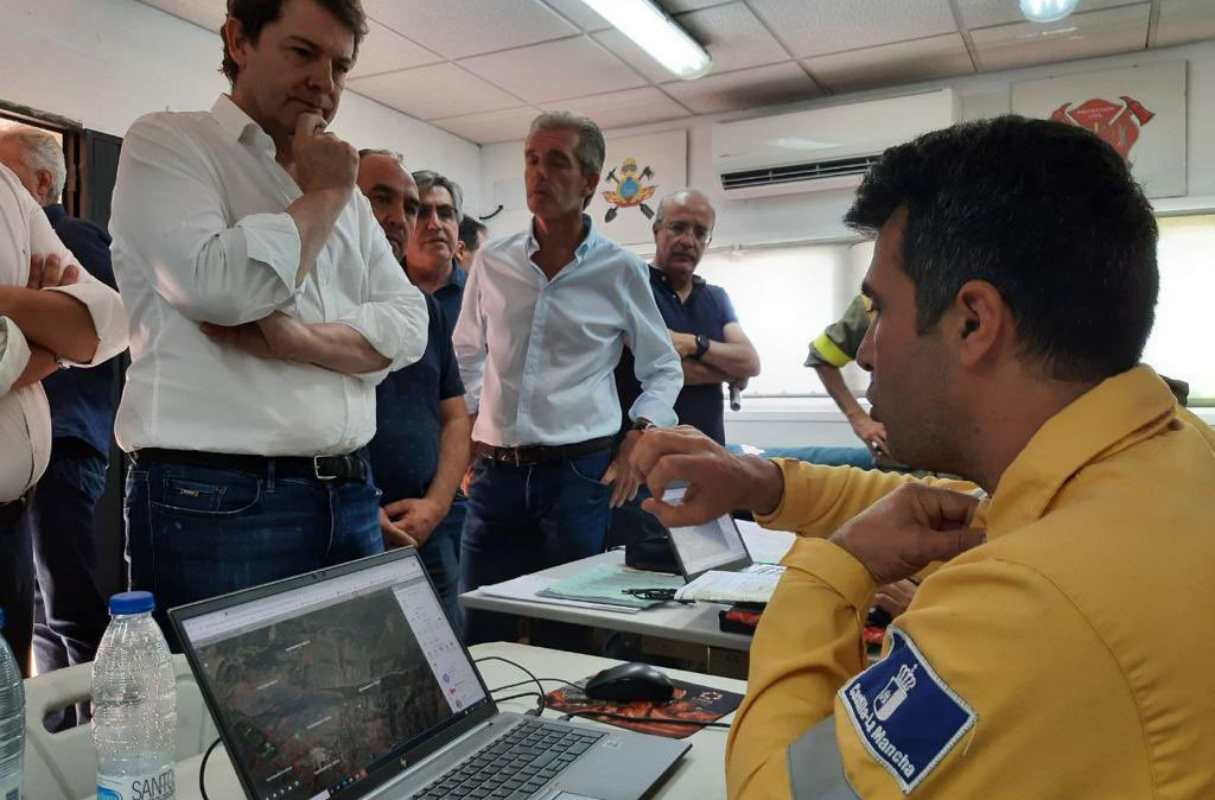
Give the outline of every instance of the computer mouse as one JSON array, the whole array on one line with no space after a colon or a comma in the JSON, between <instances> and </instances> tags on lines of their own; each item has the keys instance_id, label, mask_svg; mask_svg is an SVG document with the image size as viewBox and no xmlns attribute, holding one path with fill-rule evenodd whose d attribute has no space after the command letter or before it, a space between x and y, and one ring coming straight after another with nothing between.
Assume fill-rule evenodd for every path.
<instances>
[{"instance_id":1,"label":"computer mouse","mask_svg":"<svg viewBox=\"0 0 1215 800\"><path fill-rule=\"evenodd\" d=\"M585 688L585 694L592 699L619 701L655 701L664 702L670 700L674 692L674 686L669 678L654 666L639 662L631 662L601 671L589 680Z\"/></svg>"}]
</instances>

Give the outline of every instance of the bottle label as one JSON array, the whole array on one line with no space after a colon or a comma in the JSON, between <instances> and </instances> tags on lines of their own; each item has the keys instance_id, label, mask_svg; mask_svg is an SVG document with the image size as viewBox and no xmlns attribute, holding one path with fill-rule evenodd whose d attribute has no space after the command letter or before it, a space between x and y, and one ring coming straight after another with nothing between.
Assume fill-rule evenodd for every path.
<instances>
[{"instance_id":1,"label":"bottle label","mask_svg":"<svg viewBox=\"0 0 1215 800\"><path fill-rule=\"evenodd\" d=\"M0 800L21 800L22 794L22 776L19 774L15 775L11 775L6 779L0 778Z\"/></svg>"},{"instance_id":2,"label":"bottle label","mask_svg":"<svg viewBox=\"0 0 1215 800\"><path fill-rule=\"evenodd\" d=\"M130 776L109 776L98 774L97 800L175 800L175 774L173 766L161 772L148 775Z\"/></svg>"}]
</instances>

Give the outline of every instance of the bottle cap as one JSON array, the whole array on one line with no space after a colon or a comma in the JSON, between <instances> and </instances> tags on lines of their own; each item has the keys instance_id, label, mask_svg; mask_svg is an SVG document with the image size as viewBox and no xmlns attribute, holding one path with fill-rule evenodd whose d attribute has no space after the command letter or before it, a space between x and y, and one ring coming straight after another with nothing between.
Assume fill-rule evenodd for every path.
<instances>
[{"instance_id":1,"label":"bottle cap","mask_svg":"<svg viewBox=\"0 0 1215 800\"><path fill-rule=\"evenodd\" d=\"M111 615L127 615L144 613L154 611L155 603L152 593L145 591L131 591L113 595L110 600L109 607Z\"/></svg>"}]
</instances>

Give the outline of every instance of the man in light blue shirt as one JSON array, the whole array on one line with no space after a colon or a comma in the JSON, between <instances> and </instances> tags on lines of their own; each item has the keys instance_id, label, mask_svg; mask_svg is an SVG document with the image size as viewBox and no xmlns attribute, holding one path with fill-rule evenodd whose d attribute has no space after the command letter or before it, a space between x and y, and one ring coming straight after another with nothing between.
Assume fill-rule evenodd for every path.
<instances>
[{"instance_id":1,"label":"man in light blue shirt","mask_svg":"<svg viewBox=\"0 0 1215 800\"><path fill-rule=\"evenodd\" d=\"M601 235L583 212L599 183L605 152L604 136L589 118L566 112L548 112L535 119L525 145L525 176L528 206L534 216L531 230L487 243L478 253L466 287L462 310L453 340L470 412L476 415L473 433L475 459L462 547L462 592L601 552L611 510L636 494L640 479L627 465L631 449L647 427L675 425L674 402L682 386L682 367L650 290L647 268L640 259ZM625 345L635 354L635 374L643 390L628 412L634 427L613 451L621 414L613 373ZM465 631L468 644L514 637L510 621L489 612L468 611Z\"/></svg>"}]
</instances>

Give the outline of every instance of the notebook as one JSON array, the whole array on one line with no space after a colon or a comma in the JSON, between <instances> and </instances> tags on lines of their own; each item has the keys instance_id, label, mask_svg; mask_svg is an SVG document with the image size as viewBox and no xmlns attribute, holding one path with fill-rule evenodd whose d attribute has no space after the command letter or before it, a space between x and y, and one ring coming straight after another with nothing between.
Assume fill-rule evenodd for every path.
<instances>
[{"instance_id":1,"label":"notebook","mask_svg":"<svg viewBox=\"0 0 1215 800\"><path fill-rule=\"evenodd\" d=\"M447 620L415 550L402 549L170 610L169 615L247 797L258 800L478 797L553 800L582 796L605 800L638 800L660 782L690 747L682 742L499 711L474 663Z\"/></svg>"}]
</instances>

